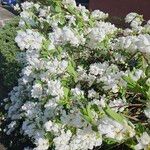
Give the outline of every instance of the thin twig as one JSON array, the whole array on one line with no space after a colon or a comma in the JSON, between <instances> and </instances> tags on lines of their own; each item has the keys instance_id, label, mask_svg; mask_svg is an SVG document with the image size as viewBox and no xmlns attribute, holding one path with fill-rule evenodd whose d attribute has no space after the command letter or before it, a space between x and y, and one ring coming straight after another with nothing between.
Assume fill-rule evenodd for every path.
<instances>
[{"instance_id":1,"label":"thin twig","mask_svg":"<svg viewBox=\"0 0 150 150\"><path fill-rule=\"evenodd\" d=\"M117 108L126 107L140 107L145 105L142 104L131 104L127 105L123 105L113 106L109 108L114 108L119 107Z\"/></svg>"},{"instance_id":2,"label":"thin twig","mask_svg":"<svg viewBox=\"0 0 150 150\"><path fill-rule=\"evenodd\" d=\"M139 121L140 120L134 117L130 116L124 114L124 116L135 121Z\"/></svg>"}]
</instances>

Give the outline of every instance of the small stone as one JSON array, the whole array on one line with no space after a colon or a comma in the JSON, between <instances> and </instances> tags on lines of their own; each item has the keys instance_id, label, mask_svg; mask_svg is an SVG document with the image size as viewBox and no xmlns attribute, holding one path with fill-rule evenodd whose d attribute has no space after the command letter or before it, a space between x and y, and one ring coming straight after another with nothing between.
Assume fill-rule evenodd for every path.
<instances>
[{"instance_id":1,"label":"small stone","mask_svg":"<svg viewBox=\"0 0 150 150\"><path fill-rule=\"evenodd\" d=\"M14 17L14 14L13 14L7 10L3 8L2 7L0 4L0 27L2 27L6 24L4 23Z\"/></svg>"}]
</instances>

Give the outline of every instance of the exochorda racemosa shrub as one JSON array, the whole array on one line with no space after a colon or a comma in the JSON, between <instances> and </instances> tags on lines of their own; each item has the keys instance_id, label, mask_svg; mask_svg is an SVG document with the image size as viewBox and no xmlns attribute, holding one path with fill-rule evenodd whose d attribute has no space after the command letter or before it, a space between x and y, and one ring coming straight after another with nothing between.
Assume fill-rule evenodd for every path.
<instances>
[{"instance_id":1,"label":"exochorda racemosa shrub","mask_svg":"<svg viewBox=\"0 0 150 150\"><path fill-rule=\"evenodd\" d=\"M18 84L10 93L8 98L4 100L7 113L6 119L11 120L6 131L8 135L20 125L20 131L23 135L28 136L35 145L34 150L45 150L49 149L62 150L85 150L92 149L103 146L103 142L108 145L112 143L116 145L123 143L132 149L141 149L150 150L150 127L149 123L150 115L150 54L150 22L144 23L143 17L135 13L131 13L126 16L125 21L131 25L130 29L123 29L119 28L107 21L109 16L98 10L91 12L81 5L77 6L74 0L49 0L46 5L41 5L40 3L26 2L22 4L22 10L20 14L19 30L15 40L20 49L20 56L19 60L24 64ZM24 149L30 149L29 147Z\"/></svg>"}]
</instances>

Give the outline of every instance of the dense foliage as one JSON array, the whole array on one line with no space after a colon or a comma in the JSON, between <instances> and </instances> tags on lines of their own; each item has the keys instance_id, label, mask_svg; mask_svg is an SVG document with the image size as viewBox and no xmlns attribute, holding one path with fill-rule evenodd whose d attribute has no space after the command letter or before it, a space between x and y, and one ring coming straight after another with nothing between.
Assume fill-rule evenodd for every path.
<instances>
[{"instance_id":1,"label":"dense foliage","mask_svg":"<svg viewBox=\"0 0 150 150\"><path fill-rule=\"evenodd\" d=\"M106 145L107 149L111 149L112 145L119 145L123 143L132 149L141 149L150 150L150 127L149 123L150 115L150 47L150 22L144 22L143 17L135 13L131 13L126 16L125 21L130 24L130 28L126 29L121 29L116 27L108 21L109 15L97 10L90 12L82 5L76 6L75 0L49 0L46 5L41 5L37 3L32 3L26 2L22 4L21 18L19 24L20 29L15 39L20 49L20 55L19 60L25 65L18 81L18 86L15 86L9 95L8 99L4 99L7 112L6 120L11 120L7 130L7 135L11 134L14 130L19 128L20 133L29 137L35 146L34 150L45 150L49 149L62 150L85 150L92 149ZM27 147L26 150L31 148Z\"/></svg>"},{"instance_id":2,"label":"dense foliage","mask_svg":"<svg viewBox=\"0 0 150 150\"><path fill-rule=\"evenodd\" d=\"M17 81L19 77L20 70L20 66L16 58L17 54L19 51L19 49L16 43L15 42L15 38L17 34L17 30L19 30L18 24L19 20L18 18L15 18L6 23L6 25L2 28L0 28L0 99L5 98L3 97L8 95L6 95L17 83Z\"/></svg>"}]
</instances>

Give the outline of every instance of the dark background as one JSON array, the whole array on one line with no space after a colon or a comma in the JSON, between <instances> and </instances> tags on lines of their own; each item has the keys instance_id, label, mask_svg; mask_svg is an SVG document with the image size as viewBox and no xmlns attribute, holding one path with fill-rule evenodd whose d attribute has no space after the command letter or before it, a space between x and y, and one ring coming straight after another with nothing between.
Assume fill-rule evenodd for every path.
<instances>
[{"instance_id":1,"label":"dark background","mask_svg":"<svg viewBox=\"0 0 150 150\"><path fill-rule=\"evenodd\" d=\"M136 12L144 16L144 19L149 20L150 18L150 0L90 0L89 3L89 8L90 10L99 9L102 11L106 12L113 16L124 17L129 13L132 12Z\"/></svg>"},{"instance_id":2,"label":"dark background","mask_svg":"<svg viewBox=\"0 0 150 150\"><path fill-rule=\"evenodd\" d=\"M79 3L87 7L88 7L89 1L90 0L76 0L77 4L79 4Z\"/></svg>"}]
</instances>

